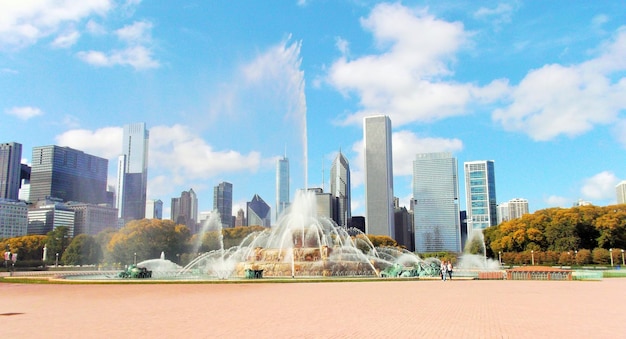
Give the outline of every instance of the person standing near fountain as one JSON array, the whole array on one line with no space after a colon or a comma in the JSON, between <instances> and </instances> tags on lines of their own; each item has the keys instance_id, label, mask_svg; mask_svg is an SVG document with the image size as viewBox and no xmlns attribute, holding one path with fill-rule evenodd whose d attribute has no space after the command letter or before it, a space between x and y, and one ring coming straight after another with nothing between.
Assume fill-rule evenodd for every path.
<instances>
[{"instance_id":1,"label":"person standing near fountain","mask_svg":"<svg viewBox=\"0 0 626 339\"><path fill-rule=\"evenodd\" d=\"M451 261L448 261L446 266L446 270L448 274L450 281L452 278L452 266Z\"/></svg>"},{"instance_id":2,"label":"person standing near fountain","mask_svg":"<svg viewBox=\"0 0 626 339\"><path fill-rule=\"evenodd\" d=\"M442 260L440 266L441 275L442 281L444 281L445 282L447 278L447 268L446 261Z\"/></svg>"}]
</instances>

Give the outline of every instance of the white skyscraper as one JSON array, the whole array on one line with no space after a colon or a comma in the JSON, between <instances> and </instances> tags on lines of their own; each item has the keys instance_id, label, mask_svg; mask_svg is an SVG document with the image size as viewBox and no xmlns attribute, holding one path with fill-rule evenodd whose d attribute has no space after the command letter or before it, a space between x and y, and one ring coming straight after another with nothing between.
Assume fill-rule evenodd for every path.
<instances>
[{"instance_id":1,"label":"white skyscraper","mask_svg":"<svg viewBox=\"0 0 626 339\"><path fill-rule=\"evenodd\" d=\"M444 251L461 252L460 218L458 196L458 166L457 159L453 157L451 153L443 152L441 153L429 153L417 154L413 164L413 188L414 210L415 246L417 252L433 252Z\"/></svg>"},{"instance_id":2,"label":"white skyscraper","mask_svg":"<svg viewBox=\"0 0 626 339\"><path fill-rule=\"evenodd\" d=\"M366 233L377 235L385 235L395 238L394 212L393 205L393 176L392 153L392 137L391 122L388 116L381 115L379 116L372 116L364 118L365 178L366 224Z\"/></svg>"},{"instance_id":3,"label":"white skyscraper","mask_svg":"<svg viewBox=\"0 0 626 339\"><path fill-rule=\"evenodd\" d=\"M620 204L625 204L626 202L626 181L621 181L617 186L616 184L616 189L617 203Z\"/></svg>"}]
</instances>

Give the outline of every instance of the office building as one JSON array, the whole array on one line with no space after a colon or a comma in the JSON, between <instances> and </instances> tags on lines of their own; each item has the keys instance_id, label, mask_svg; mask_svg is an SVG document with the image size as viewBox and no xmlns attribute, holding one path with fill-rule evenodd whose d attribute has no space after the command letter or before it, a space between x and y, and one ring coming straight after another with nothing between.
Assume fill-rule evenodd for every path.
<instances>
[{"instance_id":1,"label":"office building","mask_svg":"<svg viewBox=\"0 0 626 339\"><path fill-rule=\"evenodd\" d=\"M148 219L162 219L163 206L163 202L159 199L150 199L152 200L147 200L146 205L146 213L145 218Z\"/></svg>"},{"instance_id":2,"label":"office building","mask_svg":"<svg viewBox=\"0 0 626 339\"><path fill-rule=\"evenodd\" d=\"M74 237L75 231L74 223L75 219L75 212L60 202L55 202L43 201L41 205L28 211L28 221L27 234L32 235L45 235L58 227L63 226L68 227L68 237Z\"/></svg>"},{"instance_id":3,"label":"office building","mask_svg":"<svg viewBox=\"0 0 626 339\"><path fill-rule=\"evenodd\" d=\"M466 204L467 212L468 234L475 230L482 230L486 228L497 224L496 191L494 161L490 160L484 161L472 161L464 163Z\"/></svg>"},{"instance_id":4,"label":"office building","mask_svg":"<svg viewBox=\"0 0 626 339\"><path fill-rule=\"evenodd\" d=\"M237 212L237 214L235 220L235 227L242 226L247 226L247 220L246 222L245 211L241 207Z\"/></svg>"},{"instance_id":5,"label":"office building","mask_svg":"<svg viewBox=\"0 0 626 339\"><path fill-rule=\"evenodd\" d=\"M278 160L276 170L276 220L290 204L290 186L289 182L290 178L289 165L289 159L285 156Z\"/></svg>"},{"instance_id":6,"label":"office building","mask_svg":"<svg viewBox=\"0 0 626 339\"><path fill-rule=\"evenodd\" d=\"M214 198L213 209L219 212L222 223L222 228L233 228L234 222L232 212L232 208L233 188L232 184L227 182L222 182L214 187Z\"/></svg>"},{"instance_id":7,"label":"office building","mask_svg":"<svg viewBox=\"0 0 626 339\"><path fill-rule=\"evenodd\" d=\"M26 203L10 199L0 199L0 238L7 238L23 236L27 234L28 218L28 209Z\"/></svg>"},{"instance_id":8,"label":"office building","mask_svg":"<svg viewBox=\"0 0 626 339\"><path fill-rule=\"evenodd\" d=\"M616 192L617 204L626 204L626 181L622 181L617 185L616 186Z\"/></svg>"},{"instance_id":9,"label":"office building","mask_svg":"<svg viewBox=\"0 0 626 339\"><path fill-rule=\"evenodd\" d=\"M33 147L29 198L31 202L43 201L50 198L56 198L64 202L71 201L95 204L106 203L106 191L108 164L108 160L97 156L87 154L81 151L66 147L52 145L48 146Z\"/></svg>"},{"instance_id":10,"label":"office building","mask_svg":"<svg viewBox=\"0 0 626 339\"><path fill-rule=\"evenodd\" d=\"M126 222L132 220L142 219L145 217L147 185L148 153L149 133L146 129L145 123L135 123L133 124L125 125L123 129L123 145L122 154L118 159L118 176L116 206L118 209L118 217Z\"/></svg>"},{"instance_id":11,"label":"office building","mask_svg":"<svg viewBox=\"0 0 626 339\"><path fill-rule=\"evenodd\" d=\"M107 229L117 229L117 209L113 207L105 205L99 205L83 203L69 202L65 204L66 208L74 212L74 236L81 234L85 234L94 236Z\"/></svg>"},{"instance_id":12,"label":"office building","mask_svg":"<svg viewBox=\"0 0 626 339\"><path fill-rule=\"evenodd\" d=\"M351 196L350 171L349 162L340 150L333 162L330 174L331 178L330 187L330 194L335 198L336 204L334 216L334 219L338 226L349 227L349 223L351 219Z\"/></svg>"},{"instance_id":13,"label":"office building","mask_svg":"<svg viewBox=\"0 0 626 339\"><path fill-rule=\"evenodd\" d=\"M247 203L247 226L255 226L271 227L271 208L259 195L255 194L250 202Z\"/></svg>"},{"instance_id":14,"label":"office building","mask_svg":"<svg viewBox=\"0 0 626 339\"><path fill-rule=\"evenodd\" d=\"M508 201L509 202L502 203L497 206L497 212L498 224L507 221L519 218L523 215L529 213L528 199L515 198Z\"/></svg>"},{"instance_id":15,"label":"office building","mask_svg":"<svg viewBox=\"0 0 626 339\"><path fill-rule=\"evenodd\" d=\"M193 234L198 232L197 222L198 216L198 203L197 196L191 188L190 190L181 192L180 198L172 198L171 207L171 220L179 224L187 226Z\"/></svg>"},{"instance_id":16,"label":"office building","mask_svg":"<svg viewBox=\"0 0 626 339\"><path fill-rule=\"evenodd\" d=\"M415 249L418 253L444 251L461 252L461 238L459 214L458 164L457 159L447 152L425 153L417 154L413 164L413 206Z\"/></svg>"},{"instance_id":17,"label":"office building","mask_svg":"<svg viewBox=\"0 0 626 339\"><path fill-rule=\"evenodd\" d=\"M388 116L372 116L364 118L365 183L366 219L366 233L376 235L385 235L393 238L395 234L393 199L392 133L391 126L391 122Z\"/></svg>"},{"instance_id":18,"label":"office building","mask_svg":"<svg viewBox=\"0 0 626 339\"><path fill-rule=\"evenodd\" d=\"M4 199L19 200L19 192L20 184L22 147L21 143L11 142L0 144L0 199Z\"/></svg>"}]
</instances>

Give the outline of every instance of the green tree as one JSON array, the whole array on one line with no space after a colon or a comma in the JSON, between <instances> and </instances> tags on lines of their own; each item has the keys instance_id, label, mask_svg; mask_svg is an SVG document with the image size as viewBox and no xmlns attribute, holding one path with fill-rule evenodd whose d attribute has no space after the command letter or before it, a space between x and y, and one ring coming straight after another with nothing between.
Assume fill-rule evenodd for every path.
<instances>
[{"instance_id":1,"label":"green tree","mask_svg":"<svg viewBox=\"0 0 626 339\"><path fill-rule=\"evenodd\" d=\"M50 260L54 260L57 252L59 256L59 259L62 258L63 253L71 241L69 234L69 228L66 226L60 226L55 228L51 231L47 233L46 245L48 253Z\"/></svg>"},{"instance_id":2,"label":"green tree","mask_svg":"<svg viewBox=\"0 0 626 339\"><path fill-rule=\"evenodd\" d=\"M43 249L45 245L47 237L42 235L28 235L24 236L10 238L0 241L0 250L4 253L8 246L9 251L13 253L17 253L17 257L19 261L32 260L42 260L43 254Z\"/></svg>"},{"instance_id":3,"label":"green tree","mask_svg":"<svg viewBox=\"0 0 626 339\"><path fill-rule=\"evenodd\" d=\"M189 229L183 225L176 225L172 220L146 219L130 221L121 229L112 236L107 248L107 250L114 263L133 263L135 259L139 262L144 260L158 258L162 252L166 253L172 260L178 254L186 252L190 233Z\"/></svg>"},{"instance_id":4,"label":"green tree","mask_svg":"<svg viewBox=\"0 0 626 339\"><path fill-rule=\"evenodd\" d=\"M84 234L82 234L75 237L69 245L62 257L62 263L69 265L81 265L96 264L101 260L102 254L101 248L94 237Z\"/></svg>"}]
</instances>

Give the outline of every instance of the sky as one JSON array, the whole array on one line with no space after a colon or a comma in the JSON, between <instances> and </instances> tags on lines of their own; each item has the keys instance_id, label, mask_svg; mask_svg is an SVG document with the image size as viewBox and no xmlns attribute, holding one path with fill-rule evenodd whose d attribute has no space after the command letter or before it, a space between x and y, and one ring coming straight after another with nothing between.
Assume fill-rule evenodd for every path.
<instances>
[{"instance_id":1,"label":"sky","mask_svg":"<svg viewBox=\"0 0 626 339\"><path fill-rule=\"evenodd\" d=\"M626 6L624 1L419 1L383 2L362 0L172 1L108 0L0 0L0 142L20 142L23 146L23 163L30 163L34 146L55 145L71 147L109 160L109 183L115 183L117 155L121 154L123 125L143 121L150 130L148 184L148 198L164 201L164 217L169 217L171 198L191 188L197 193L200 211L213 210L213 187L225 180L233 184L233 215L257 194L275 209L276 160L286 154L290 161L292 199L299 188L321 187L328 191L331 163L339 150L349 159L351 169L353 215L364 215L363 116L387 114L392 122L394 194L407 209L412 195L412 162L417 153L449 151L459 160L460 209L465 209L463 161L494 160L498 204L514 198L527 198L531 211L552 207L569 207L580 198L600 206L616 203L615 185L626 178Z\"/></svg>"}]
</instances>

